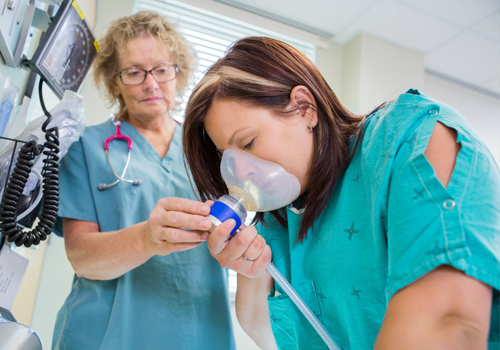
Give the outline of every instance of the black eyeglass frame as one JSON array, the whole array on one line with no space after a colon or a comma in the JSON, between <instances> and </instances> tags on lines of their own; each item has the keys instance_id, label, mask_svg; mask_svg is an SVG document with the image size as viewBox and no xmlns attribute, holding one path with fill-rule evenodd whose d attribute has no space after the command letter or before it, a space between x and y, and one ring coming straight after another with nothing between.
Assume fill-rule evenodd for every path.
<instances>
[{"instance_id":1,"label":"black eyeglass frame","mask_svg":"<svg viewBox=\"0 0 500 350\"><path fill-rule=\"evenodd\" d=\"M150 70L146 70L141 68L126 68L116 73L120 78L121 82L125 85L139 85L145 82L146 79L148 74L151 74L153 78L157 83L171 81L177 78L179 67L175 64L171 64L169 65L164 65L156 67ZM136 69L145 72L144 78L142 82L133 84L130 84L124 83L122 76L122 72L123 72L130 69ZM167 66L174 67L175 72L175 76L171 79L160 81L158 81L152 72L157 69L160 68L164 67Z\"/></svg>"}]
</instances>

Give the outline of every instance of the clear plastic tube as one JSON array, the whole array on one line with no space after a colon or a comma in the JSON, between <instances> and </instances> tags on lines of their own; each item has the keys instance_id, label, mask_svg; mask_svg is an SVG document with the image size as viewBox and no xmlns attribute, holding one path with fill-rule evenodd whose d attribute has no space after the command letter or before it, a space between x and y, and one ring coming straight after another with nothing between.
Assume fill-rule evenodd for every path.
<instances>
[{"instance_id":1,"label":"clear plastic tube","mask_svg":"<svg viewBox=\"0 0 500 350\"><path fill-rule=\"evenodd\" d=\"M267 272L272 276L276 283L280 285L283 290L294 303L314 328L326 344L330 350L335 350L342 350L341 349L320 322L314 313L310 309L303 301L290 284L271 262L267 268Z\"/></svg>"}]
</instances>

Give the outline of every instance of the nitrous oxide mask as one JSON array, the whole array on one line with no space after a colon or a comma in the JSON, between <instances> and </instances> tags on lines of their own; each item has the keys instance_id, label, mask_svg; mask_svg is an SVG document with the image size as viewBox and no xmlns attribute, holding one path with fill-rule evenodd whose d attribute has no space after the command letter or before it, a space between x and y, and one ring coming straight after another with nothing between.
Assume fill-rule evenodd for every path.
<instances>
[{"instance_id":1,"label":"nitrous oxide mask","mask_svg":"<svg viewBox=\"0 0 500 350\"><path fill-rule=\"evenodd\" d=\"M229 195L221 196L212 206L208 217L213 223L211 231L221 223L229 219L233 219L237 222L231 234L231 237L247 218L247 211L265 212L278 209L291 203L300 196L300 184L297 178L288 172L278 164L258 158L244 151L235 149L229 149L224 151L221 163L221 174L228 188Z\"/></svg>"}]
</instances>

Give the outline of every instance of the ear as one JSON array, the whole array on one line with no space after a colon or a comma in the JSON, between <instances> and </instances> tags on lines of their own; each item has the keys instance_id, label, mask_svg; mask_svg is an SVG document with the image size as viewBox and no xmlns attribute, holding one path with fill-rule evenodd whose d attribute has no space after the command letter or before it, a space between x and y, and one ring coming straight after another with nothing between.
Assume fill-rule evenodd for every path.
<instances>
[{"instance_id":1,"label":"ear","mask_svg":"<svg viewBox=\"0 0 500 350\"><path fill-rule=\"evenodd\" d=\"M299 106L298 110L309 128L310 124L313 128L317 125L318 121L316 105L315 99L309 88L303 85L298 85L293 88L290 94L290 102L292 106Z\"/></svg>"}]
</instances>

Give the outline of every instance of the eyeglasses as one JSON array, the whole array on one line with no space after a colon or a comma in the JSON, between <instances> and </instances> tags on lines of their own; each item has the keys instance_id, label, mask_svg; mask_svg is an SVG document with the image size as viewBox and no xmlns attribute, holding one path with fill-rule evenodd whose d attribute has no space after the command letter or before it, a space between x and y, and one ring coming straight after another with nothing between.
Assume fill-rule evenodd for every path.
<instances>
[{"instance_id":1,"label":"eyeglasses","mask_svg":"<svg viewBox=\"0 0 500 350\"><path fill-rule=\"evenodd\" d=\"M177 65L163 65L150 70L146 70L139 68L130 68L124 69L117 73L121 80L124 85L135 85L142 84L146 79L148 73L152 75L154 79L158 82L164 82L168 81L173 80L177 77L178 70L179 70Z\"/></svg>"}]
</instances>

